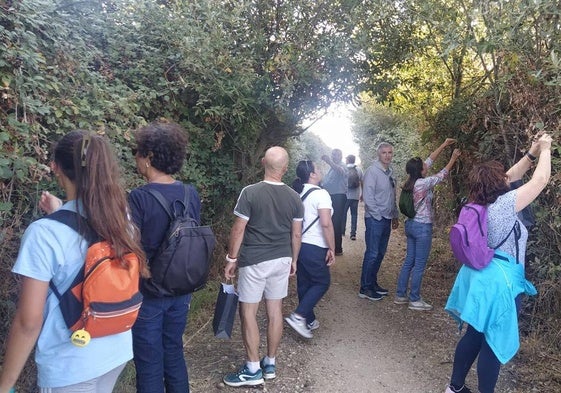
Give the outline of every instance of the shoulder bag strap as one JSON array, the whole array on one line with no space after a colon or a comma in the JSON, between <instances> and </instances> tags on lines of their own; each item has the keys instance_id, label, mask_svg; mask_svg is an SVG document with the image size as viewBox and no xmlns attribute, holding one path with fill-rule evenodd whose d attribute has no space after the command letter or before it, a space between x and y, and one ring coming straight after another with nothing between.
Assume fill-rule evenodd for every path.
<instances>
[{"instance_id":1,"label":"shoulder bag strap","mask_svg":"<svg viewBox=\"0 0 561 393\"><path fill-rule=\"evenodd\" d=\"M86 220L83 220L85 227L80 229L78 222L78 217L79 213L73 211L62 209L56 211L44 217L44 218L54 220L64 224L71 228L78 233L82 235L87 242L88 246L100 239L99 235L93 230ZM58 299L61 300L62 296L51 279L48 285ZM80 269L72 281L73 282L83 273L83 269Z\"/></svg>"},{"instance_id":2,"label":"shoulder bag strap","mask_svg":"<svg viewBox=\"0 0 561 393\"><path fill-rule=\"evenodd\" d=\"M518 220L516 220L515 223L512 228L504 239L495 247L493 247L493 249L497 249L504 244L509 237L514 232L515 236L516 256L516 260L518 264L519 262L519 240L521 236L521 231L520 226Z\"/></svg>"},{"instance_id":3,"label":"shoulder bag strap","mask_svg":"<svg viewBox=\"0 0 561 393\"><path fill-rule=\"evenodd\" d=\"M146 191L154 197L158 202L167 214L169 217L170 221L173 220L174 216L171 210L170 210L168 201L165 198L159 191L149 188ZM188 198L187 194L185 198Z\"/></svg>"},{"instance_id":4,"label":"shoulder bag strap","mask_svg":"<svg viewBox=\"0 0 561 393\"><path fill-rule=\"evenodd\" d=\"M302 202L303 201L307 198L308 195L314 191L321 189L322 188L316 187L312 187L314 188L310 188L301 198ZM312 222L311 224L306 227L302 233L302 235L308 231L311 227L313 225L319 220L319 214Z\"/></svg>"}]
</instances>

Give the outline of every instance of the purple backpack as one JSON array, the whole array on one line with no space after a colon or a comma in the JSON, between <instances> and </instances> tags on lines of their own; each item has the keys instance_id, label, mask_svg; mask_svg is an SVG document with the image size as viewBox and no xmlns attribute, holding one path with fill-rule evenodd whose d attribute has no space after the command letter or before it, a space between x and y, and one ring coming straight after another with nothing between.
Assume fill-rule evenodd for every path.
<instances>
[{"instance_id":1,"label":"purple backpack","mask_svg":"<svg viewBox=\"0 0 561 393\"><path fill-rule=\"evenodd\" d=\"M455 258L468 267L478 270L485 268L491 261L494 255L495 250L506 242L511 233L515 233L516 247L516 260L519 261L519 255L518 241L520 237L520 230L518 221L516 221L513 227L507 236L494 248L488 247L487 240L488 231L487 226L487 207L482 205L472 203L468 203L462 207L457 222L451 227L449 236L451 248Z\"/></svg>"},{"instance_id":2,"label":"purple backpack","mask_svg":"<svg viewBox=\"0 0 561 393\"><path fill-rule=\"evenodd\" d=\"M487 246L487 210L486 206L470 203L462 207L458 220L450 229L450 244L454 255L457 260L471 268L479 270L487 266L490 262L494 254L494 249Z\"/></svg>"}]
</instances>

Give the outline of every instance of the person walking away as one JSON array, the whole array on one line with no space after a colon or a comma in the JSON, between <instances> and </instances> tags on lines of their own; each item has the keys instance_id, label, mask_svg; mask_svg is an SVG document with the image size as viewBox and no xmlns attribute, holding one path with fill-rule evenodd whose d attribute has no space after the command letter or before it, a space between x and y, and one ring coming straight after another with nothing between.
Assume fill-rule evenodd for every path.
<instances>
[{"instance_id":1,"label":"person walking away","mask_svg":"<svg viewBox=\"0 0 561 393\"><path fill-rule=\"evenodd\" d=\"M409 304L409 309L424 311L431 310L433 307L421 298L421 286L426 264L429 256L432 242L433 224L433 212L432 207L434 187L445 179L461 153L459 149L454 150L448 163L443 169L433 176L427 176L428 170L432 167L433 163L445 148L455 143L456 139L448 138L423 162L419 157L410 159L406 164L406 172L409 176L402 190L413 192L413 200L416 213L414 217L406 219L405 226L405 232L407 239L407 248L405 258L397 280L396 296L394 300L395 304ZM409 297L407 291L410 280L410 286Z\"/></svg>"},{"instance_id":2,"label":"person walking away","mask_svg":"<svg viewBox=\"0 0 561 393\"><path fill-rule=\"evenodd\" d=\"M238 281L239 307L242 335L248 361L236 372L225 375L223 379L224 383L230 386L248 386L264 384L264 379L272 379L276 377L276 355L283 331L282 299L287 296L289 275L294 275L297 268L296 264L301 245L302 223L304 212L302 201L297 193L281 181L287 170L289 159L286 150L275 145L267 150L262 162L265 171L264 180L243 188L234 209L235 220L231 230L228 251L224 272L226 279L234 279L237 268L239 276ZM259 355L260 334L257 319L257 310L264 295L268 321L267 326L267 355L260 360Z\"/></svg>"},{"instance_id":3,"label":"person walking away","mask_svg":"<svg viewBox=\"0 0 561 393\"><path fill-rule=\"evenodd\" d=\"M345 165L342 162L342 151L339 149L333 149L330 157L324 154L321 158L331 167L322 182L322 186L330 195L332 201L333 213L332 218L334 230L335 242L335 255L343 255L342 243L342 239L344 228L344 223L347 187L347 173Z\"/></svg>"},{"instance_id":4,"label":"person walking away","mask_svg":"<svg viewBox=\"0 0 561 393\"><path fill-rule=\"evenodd\" d=\"M357 158L353 155L348 155L346 158L348 178L348 186L343 226L343 236L345 233L348 211L350 210L351 216L351 221L350 240L356 240L356 235L358 215L358 204L361 196L363 173L361 169L355 164Z\"/></svg>"},{"instance_id":5,"label":"person walking away","mask_svg":"<svg viewBox=\"0 0 561 393\"><path fill-rule=\"evenodd\" d=\"M188 135L186 130L178 124L160 121L152 123L134 133L136 146L133 150L138 172L148 183L132 190L129 197L129 202L133 220L140 229L142 245L154 270L155 257L168 229L170 218L158 201L149 191L154 190L160 193L169 204L174 206L173 211L180 208L176 201L184 201L186 192L189 192L189 206L185 207L193 219L200 223L201 203L196 189L191 185L187 186L173 176L181 170L185 159L188 142ZM136 388L139 393L181 393L189 392L188 372L183 349L183 336L186 326L191 294L175 296L161 290L152 279L141 281L141 289L144 299L138 319L132 329L133 335L134 361L136 369Z\"/></svg>"},{"instance_id":6,"label":"person walking away","mask_svg":"<svg viewBox=\"0 0 561 393\"><path fill-rule=\"evenodd\" d=\"M494 393L501 365L507 363L516 353L519 347L518 317L522 293L535 294L535 287L524 278L524 265L528 231L516 215L538 197L548 184L551 173L551 148L552 138L548 133L534 139L528 152L506 172L502 164L496 161L485 162L474 166L468 175L469 193L468 202L487 206L488 246L495 249L495 255L490 264L478 271L463 265L459 271L445 308L460 324L467 323L466 332L456 346L452 374L446 393L468 393L472 391L465 386L466 377L477 357L478 390L482 393ZM537 159L537 165L529 181L512 191L509 184L521 179Z\"/></svg>"},{"instance_id":7,"label":"person walking away","mask_svg":"<svg viewBox=\"0 0 561 393\"><path fill-rule=\"evenodd\" d=\"M319 169L313 161L305 160L298 163L296 170L297 177L291 186L300 193L304 205L304 214L302 243L297 263L297 290L299 303L295 310L290 316L285 318L286 322L297 332L305 338L313 338L312 331L319 328L319 323L314 312L314 308L330 287L330 267L335 261L335 250L334 231L331 217L332 211L331 198L327 192L319 187L322 177Z\"/></svg>"},{"instance_id":8,"label":"person walking away","mask_svg":"<svg viewBox=\"0 0 561 393\"><path fill-rule=\"evenodd\" d=\"M40 391L53 393L74 392L106 393L112 391L119 375L126 364L133 357L131 331L91 339L85 346L80 347L73 344L70 339L72 331L66 327L58 299L49 287L51 281L56 288L69 288L72 282L84 265L88 243L83 236L62 222L49 219L39 219L31 224L24 233L13 272L23 277L17 309L10 330L0 376L0 393L11 392L36 342L35 357L38 372L37 381ZM65 135L55 146L53 159L50 165L58 184L64 191L67 199L66 203L46 192L41 196L39 207L49 213L59 209L76 212L80 229L88 226L102 238L111 243L117 257L121 257L130 252L134 253L140 258L142 274L148 275L143 251L138 238L138 232L128 219L126 195L122 186L117 159L107 140L99 135L82 130L75 130Z\"/></svg>"},{"instance_id":9,"label":"person walking away","mask_svg":"<svg viewBox=\"0 0 561 393\"><path fill-rule=\"evenodd\" d=\"M393 157L393 146L385 141L377 146L377 160L365 171L363 181L363 199L365 207L365 237L366 249L364 254L360 284L359 297L375 301L381 300L389 291L378 284L378 273L388 245L391 229L398 229L398 213L396 201L395 182L391 165Z\"/></svg>"}]
</instances>

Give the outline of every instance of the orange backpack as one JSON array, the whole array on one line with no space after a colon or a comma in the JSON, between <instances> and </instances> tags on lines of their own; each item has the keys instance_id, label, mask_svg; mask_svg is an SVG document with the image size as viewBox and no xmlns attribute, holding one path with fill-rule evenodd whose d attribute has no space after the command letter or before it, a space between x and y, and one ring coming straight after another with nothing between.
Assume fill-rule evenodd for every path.
<instances>
[{"instance_id":1,"label":"orange backpack","mask_svg":"<svg viewBox=\"0 0 561 393\"><path fill-rule=\"evenodd\" d=\"M89 337L94 338L120 333L131 329L138 315L142 300L142 295L139 291L140 265L138 258L134 253L125 254L122 258L116 258L111 243L100 239L89 226L80 231L78 227L78 213L67 210L59 210L45 217L64 223L76 231L81 232L88 243L88 247L83 268L79 272L68 289L61 294L51 280L50 287L60 302L60 308L67 326L73 333L72 342L80 347L89 343ZM88 338L81 336L84 329L87 333Z\"/></svg>"}]
</instances>

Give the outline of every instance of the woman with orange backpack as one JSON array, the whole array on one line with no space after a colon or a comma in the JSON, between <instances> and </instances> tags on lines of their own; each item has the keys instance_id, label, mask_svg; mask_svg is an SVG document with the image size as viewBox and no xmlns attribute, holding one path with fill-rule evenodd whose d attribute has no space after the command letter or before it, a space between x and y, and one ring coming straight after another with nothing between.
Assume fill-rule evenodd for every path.
<instances>
[{"instance_id":1,"label":"woman with orange backpack","mask_svg":"<svg viewBox=\"0 0 561 393\"><path fill-rule=\"evenodd\" d=\"M89 244L83 231L78 232L61 222L49 219L41 219L32 223L23 234L19 253L12 271L23 278L18 304L9 334L0 377L0 393L14 391L14 386L31 352L36 344L35 355L38 372L38 384L40 392L60 393L75 392L106 393L112 390L120 373L132 356L132 337L130 329L120 333L88 339L85 335L71 343L71 331L66 325L58 299L50 288L50 284L59 289L67 289L84 265L85 254ZM80 230L91 228L98 236L111 244L117 257L130 253L137 254L143 272L148 274L144 260L144 253L139 242L138 232L128 219L126 194L121 185L117 159L107 140L100 136L86 131L78 130L65 135L55 147L51 168L59 185L65 192L67 201L60 207L60 201L47 193L43 194L39 206L49 212L56 210L77 212L76 217Z\"/></svg>"}]
</instances>

